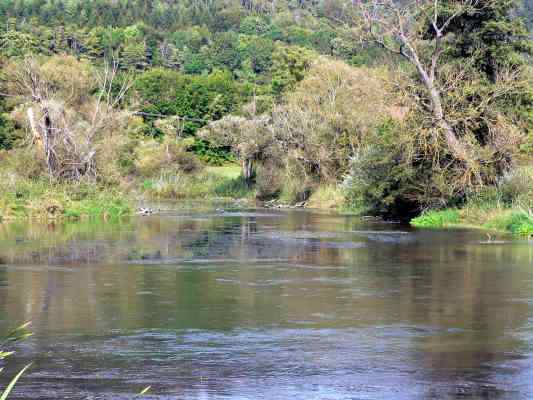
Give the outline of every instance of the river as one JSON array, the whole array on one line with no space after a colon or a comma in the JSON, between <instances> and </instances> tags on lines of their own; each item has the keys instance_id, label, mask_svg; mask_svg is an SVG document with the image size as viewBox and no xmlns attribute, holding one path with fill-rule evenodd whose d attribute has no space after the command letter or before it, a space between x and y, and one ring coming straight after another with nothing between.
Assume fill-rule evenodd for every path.
<instances>
[{"instance_id":1,"label":"river","mask_svg":"<svg viewBox=\"0 0 533 400\"><path fill-rule=\"evenodd\" d=\"M31 319L34 336L17 345L0 382L3 387L22 365L35 362L16 387L11 399L128 399L151 384L149 399L278 400L413 399L533 399L533 243L506 239L488 243L484 232L464 230L413 230L408 227L347 216L303 210L238 210L222 212L204 208L170 208L157 215L112 221L0 224L0 333Z\"/></svg>"}]
</instances>

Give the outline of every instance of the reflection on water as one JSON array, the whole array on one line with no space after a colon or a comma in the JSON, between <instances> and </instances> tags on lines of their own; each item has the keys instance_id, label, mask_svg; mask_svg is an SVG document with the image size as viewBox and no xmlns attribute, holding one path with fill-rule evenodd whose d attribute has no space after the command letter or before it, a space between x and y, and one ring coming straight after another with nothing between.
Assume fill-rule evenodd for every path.
<instances>
[{"instance_id":1,"label":"reflection on water","mask_svg":"<svg viewBox=\"0 0 533 400\"><path fill-rule=\"evenodd\" d=\"M125 399L149 384L154 388L151 398L166 399L480 399L524 399L533 397L533 312L533 246L525 241L487 245L481 232L455 231L413 231L401 226L362 222L356 218L301 211L255 211L223 213L185 209L145 218L133 218L119 223L35 224L20 223L0 225L0 331L31 319L36 336L17 347L18 352L8 369L9 374L32 359L36 365L16 389L13 399Z\"/></svg>"}]
</instances>

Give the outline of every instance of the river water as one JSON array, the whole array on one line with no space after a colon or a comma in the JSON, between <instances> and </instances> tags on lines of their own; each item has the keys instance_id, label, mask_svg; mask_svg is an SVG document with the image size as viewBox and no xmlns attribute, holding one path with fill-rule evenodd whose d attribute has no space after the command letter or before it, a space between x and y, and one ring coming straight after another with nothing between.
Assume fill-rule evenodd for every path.
<instances>
[{"instance_id":1,"label":"river water","mask_svg":"<svg viewBox=\"0 0 533 400\"><path fill-rule=\"evenodd\" d=\"M238 210L221 213L207 208L183 209L118 222L24 223L0 224L0 333L31 319L34 336L17 346L0 381L2 387L19 368L31 361L35 362L16 388L11 399L128 399L150 384L152 389L147 399L309 400L320 399L533 399L533 244L522 240L490 242L480 230L426 231L345 216L308 211Z\"/></svg>"}]
</instances>

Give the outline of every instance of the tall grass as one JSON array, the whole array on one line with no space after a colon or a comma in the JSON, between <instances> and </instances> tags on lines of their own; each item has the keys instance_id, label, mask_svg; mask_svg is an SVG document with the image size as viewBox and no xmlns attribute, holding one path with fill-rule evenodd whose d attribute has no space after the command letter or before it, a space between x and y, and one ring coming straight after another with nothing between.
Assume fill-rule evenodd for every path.
<instances>
[{"instance_id":1,"label":"tall grass","mask_svg":"<svg viewBox=\"0 0 533 400\"><path fill-rule=\"evenodd\" d=\"M5 351L6 345L11 344L23 340L32 335L32 334L28 329L30 322L28 322L20 326L15 329L6 336L0 344L0 360L4 360L13 354L13 352ZM18 381L26 371L32 364L27 365L20 371L17 374L10 382L4 390L0 392L0 400L6 400L12 391ZM3 371L0 369L0 373Z\"/></svg>"},{"instance_id":2,"label":"tall grass","mask_svg":"<svg viewBox=\"0 0 533 400\"><path fill-rule=\"evenodd\" d=\"M160 199L186 199L209 198L247 198L253 196L255 192L246 184L245 180L241 177L239 168L233 166L225 167L210 167L197 174L184 174L173 172L161 173L159 177L143 180L141 187L142 191L151 198Z\"/></svg>"},{"instance_id":3,"label":"tall grass","mask_svg":"<svg viewBox=\"0 0 533 400\"><path fill-rule=\"evenodd\" d=\"M412 225L416 227L429 228L429 227L438 228L457 225L478 227L506 232L523 237L533 237L533 167L521 167L510 172L501 178L496 186L488 186L477 192L470 195L462 208L458 209L450 209L438 211L429 211L411 221Z\"/></svg>"},{"instance_id":4,"label":"tall grass","mask_svg":"<svg viewBox=\"0 0 533 400\"><path fill-rule=\"evenodd\" d=\"M3 189L0 195L0 220L27 218L40 218L44 219L59 218L112 217L119 217L130 213L131 209L130 200L124 197L119 191L87 183L52 183L44 179L19 179L12 181L0 179L0 184Z\"/></svg>"},{"instance_id":5,"label":"tall grass","mask_svg":"<svg viewBox=\"0 0 533 400\"><path fill-rule=\"evenodd\" d=\"M344 196L342 190L338 185L321 185L312 193L309 199L308 203L308 207L312 208L329 209L334 209L341 208L345 205Z\"/></svg>"}]
</instances>

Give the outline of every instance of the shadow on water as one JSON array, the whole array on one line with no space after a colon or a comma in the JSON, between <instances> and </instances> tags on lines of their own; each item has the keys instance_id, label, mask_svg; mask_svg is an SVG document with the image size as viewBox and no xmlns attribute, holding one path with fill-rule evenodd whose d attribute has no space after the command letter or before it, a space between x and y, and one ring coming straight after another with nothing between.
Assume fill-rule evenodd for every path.
<instances>
[{"instance_id":1,"label":"shadow on water","mask_svg":"<svg viewBox=\"0 0 533 400\"><path fill-rule=\"evenodd\" d=\"M0 331L25 320L32 320L36 336L17 347L16 364L7 366L10 373L31 359L37 362L15 391L13 399L111 399L130 398L136 390L152 384L153 398L170 399L523 399L533 397L532 363L533 245L523 242L504 242L489 246L482 244L483 233L466 231L414 231L402 226L361 222L358 218L304 211L243 210L224 212L190 209L167 210L160 215L105 223L99 221L41 224L18 223L0 225Z\"/></svg>"}]
</instances>

